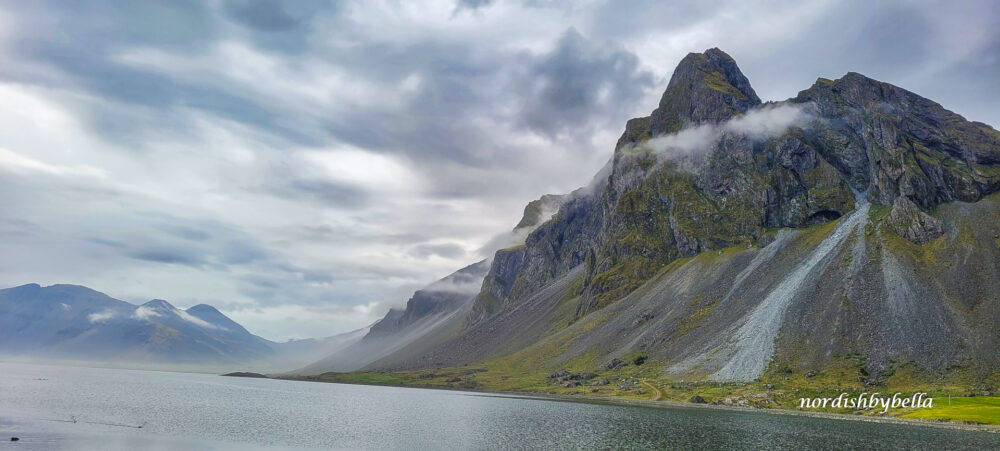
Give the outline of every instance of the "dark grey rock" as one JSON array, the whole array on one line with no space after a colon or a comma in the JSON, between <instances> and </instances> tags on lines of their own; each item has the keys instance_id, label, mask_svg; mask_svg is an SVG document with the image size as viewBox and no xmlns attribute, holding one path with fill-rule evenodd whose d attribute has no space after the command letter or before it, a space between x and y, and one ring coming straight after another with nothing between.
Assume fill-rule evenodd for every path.
<instances>
[{"instance_id":1,"label":"dark grey rock","mask_svg":"<svg viewBox=\"0 0 1000 451\"><path fill-rule=\"evenodd\" d=\"M888 222L896 233L908 240L917 244L921 244L930 241L943 235L943 230L940 221L920 210L918 206L904 196L898 196L893 203L893 207L888 217Z\"/></svg>"},{"instance_id":2,"label":"dark grey rock","mask_svg":"<svg viewBox=\"0 0 1000 451\"><path fill-rule=\"evenodd\" d=\"M547 378L552 379L564 378L568 377L572 374L571 373L565 370L558 370L558 371L551 373L547 376Z\"/></svg>"},{"instance_id":3,"label":"dark grey rock","mask_svg":"<svg viewBox=\"0 0 1000 451\"><path fill-rule=\"evenodd\" d=\"M614 358L606 367L607 369L612 370L616 370L624 367L628 365L629 364L617 358Z\"/></svg>"}]
</instances>

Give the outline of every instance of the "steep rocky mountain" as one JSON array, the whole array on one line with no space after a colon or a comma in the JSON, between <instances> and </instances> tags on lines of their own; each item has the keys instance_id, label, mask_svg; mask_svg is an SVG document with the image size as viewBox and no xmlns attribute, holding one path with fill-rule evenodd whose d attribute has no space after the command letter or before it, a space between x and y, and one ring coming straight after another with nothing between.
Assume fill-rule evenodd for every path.
<instances>
[{"instance_id":1,"label":"steep rocky mountain","mask_svg":"<svg viewBox=\"0 0 1000 451\"><path fill-rule=\"evenodd\" d=\"M44 287L34 284L0 290L0 355L85 361L223 366L259 362L255 367L270 367L262 361L277 361L292 365L301 364L336 349L338 337L275 343L254 335L213 307L202 303L182 311L164 300L153 300L138 306L116 299L85 287L73 285L55 285Z\"/></svg>"},{"instance_id":2,"label":"steep rocky mountain","mask_svg":"<svg viewBox=\"0 0 1000 451\"><path fill-rule=\"evenodd\" d=\"M448 336L371 363L372 369L405 369L463 365L507 358L542 369L568 365L601 368L616 358L641 352L666 373L693 379L752 380L777 367L820 368L832 364L834 356L857 355L872 380L910 364L920 373L939 374L959 368L976 379L996 375L1000 366L1000 239L1000 199L992 194L1000 190L1000 133L985 124L973 122L907 90L851 72L837 80L821 79L795 97L781 102L762 102L731 57L717 48L686 56L677 67L657 107L649 116L629 120L609 163L591 185L564 196L556 213L525 237L524 243L498 250L462 321L452 320Z\"/></svg>"}]
</instances>

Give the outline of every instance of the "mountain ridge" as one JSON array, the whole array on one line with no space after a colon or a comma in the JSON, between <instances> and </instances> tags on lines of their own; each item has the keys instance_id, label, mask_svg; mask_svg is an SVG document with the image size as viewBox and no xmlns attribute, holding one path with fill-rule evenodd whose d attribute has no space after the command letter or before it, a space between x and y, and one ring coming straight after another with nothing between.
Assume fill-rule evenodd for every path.
<instances>
[{"instance_id":1,"label":"mountain ridge","mask_svg":"<svg viewBox=\"0 0 1000 451\"><path fill-rule=\"evenodd\" d=\"M181 310L161 298L137 305L116 299L82 285L58 284L45 287L35 283L0 290L0 354L32 358L80 361L94 361L124 364L147 364L165 367L180 365L195 368L199 366L234 367L245 365L271 370L291 368L319 357L318 353L329 352L338 345L338 336L321 339L275 343L255 335L210 305L202 304Z\"/></svg>"},{"instance_id":2,"label":"mountain ridge","mask_svg":"<svg viewBox=\"0 0 1000 451\"><path fill-rule=\"evenodd\" d=\"M648 116L628 120L608 166L591 186L567 195L556 213L525 237L525 244L497 250L467 316L447 339L406 355L399 353L365 366L370 370L411 370L481 364L543 372L564 366L594 372L630 355L647 354L661 374L689 379L754 380L782 367L819 370L835 364L836 355L861 355L861 380L876 384L910 363L922 374L946 374L949 368L965 368L981 380L997 374L1000 358L986 351L1000 342L991 325L1000 321L1000 273L995 262L1000 241L989 234L1000 222L995 196L1000 187L1000 133L986 124L970 121L910 91L851 72L836 80L821 78L790 100L762 103L732 58L717 48L687 55L678 65L656 109ZM922 334L901 327L906 321L921 325Z\"/></svg>"}]
</instances>

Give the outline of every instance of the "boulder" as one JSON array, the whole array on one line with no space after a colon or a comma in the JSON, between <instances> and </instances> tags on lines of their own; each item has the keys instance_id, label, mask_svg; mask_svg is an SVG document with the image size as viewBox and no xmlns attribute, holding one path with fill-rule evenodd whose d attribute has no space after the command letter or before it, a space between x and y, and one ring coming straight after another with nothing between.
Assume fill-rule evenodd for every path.
<instances>
[{"instance_id":1,"label":"boulder","mask_svg":"<svg viewBox=\"0 0 1000 451\"><path fill-rule=\"evenodd\" d=\"M565 370L559 370L548 375L547 378L551 379L555 379L564 378L571 376L571 375L572 374Z\"/></svg>"},{"instance_id":2,"label":"boulder","mask_svg":"<svg viewBox=\"0 0 1000 451\"><path fill-rule=\"evenodd\" d=\"M904 196L900 196L895 199L887 221L895 232L902 237L916 244L921 244L935 239L943 234L942 226L939 220L921 211L916 204Z\"/></svg>"},{"instance_id":3,"label":"boulder","mask_svg":"<svg viewBox=\"0 0 1000 451\"><path fill-rule=\"evenodd\" d=\"M690 397L689 402L691 403L704 404L708 402L702 397L698 395L697 395Z\"/></svg>"},{"instance_id":4,"label":"boulder","mask_svg":"<svg viewBox=\"0 0 1000 451\"><path fill-rule=\"evenodd\" d=\"M617 358L614 358L606 367L607 369L612 370L620 369L621 368L628 365L629 364Z\"/></svg>"}]
</instances>

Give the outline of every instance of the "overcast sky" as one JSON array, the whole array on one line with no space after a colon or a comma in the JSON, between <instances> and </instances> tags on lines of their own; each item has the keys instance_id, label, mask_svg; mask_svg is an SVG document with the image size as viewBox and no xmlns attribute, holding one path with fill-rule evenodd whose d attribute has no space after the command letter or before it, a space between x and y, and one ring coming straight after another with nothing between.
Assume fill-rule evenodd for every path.
<instances>
[{"instance_id":1,"label":"overcast sky","mask_svg":"<svg viewBox=\"0 0 1000 451\"><path fill-rule=\"evenodd\" d=\"M563 193L585 184L610 156L626 120L653 110L675 65L687 53L718 46L735 58L763 100L783 100L810 86L817 77L837 78L851 70L907 88L973 120L1000 125L1000 14L995 2L707 2L442 1L438 2L324 1L130 1L44 2L4 0L0 6L0 285L76 283L134 303L161 297L182 308L209 302L257 334L274 340L329 335L364 326L405 301L415 289L481 258L481 246L516 223L525 203L545 193Z\"/></svg>"}]
</instances>

